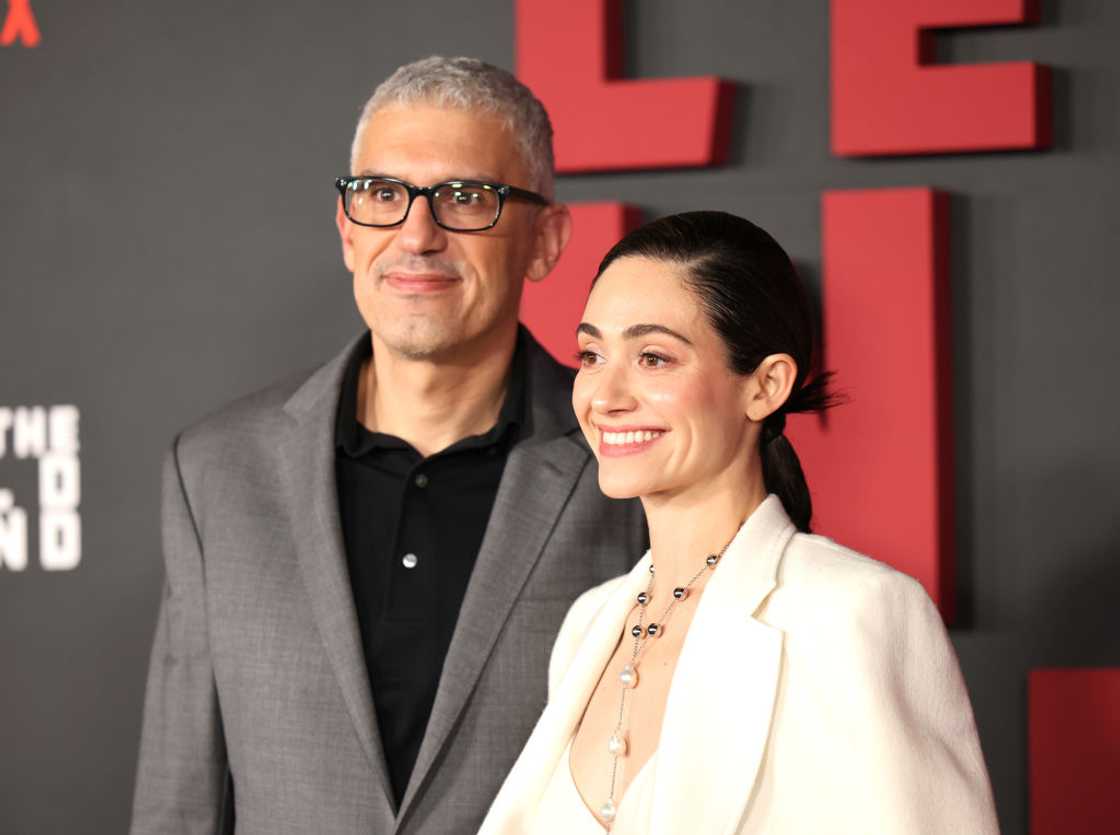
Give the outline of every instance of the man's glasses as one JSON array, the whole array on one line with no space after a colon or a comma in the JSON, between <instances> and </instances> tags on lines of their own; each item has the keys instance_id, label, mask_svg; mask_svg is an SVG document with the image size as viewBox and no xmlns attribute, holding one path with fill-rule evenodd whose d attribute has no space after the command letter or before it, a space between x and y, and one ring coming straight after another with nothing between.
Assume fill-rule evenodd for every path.
<instances>
[{"instance_id":1,"label":"man's glasses","mask_svg":"<svg viewBox=\"0 0 1120 835\"><path fill-rule=\"evenodd\" d=\"M497 224L506 200L512 197L545 206L551 202L542 195L505 184L466 180L445 182L425 187L419 187L398 179L386 177L349 176L336 179L335 184L341 195L344 212L351 221L359 225L373 227L392 227L404 222L415 199L420 196L427 197L433 221L447 231L466 232L488 230Z\"/></svg>"}]
</instances>

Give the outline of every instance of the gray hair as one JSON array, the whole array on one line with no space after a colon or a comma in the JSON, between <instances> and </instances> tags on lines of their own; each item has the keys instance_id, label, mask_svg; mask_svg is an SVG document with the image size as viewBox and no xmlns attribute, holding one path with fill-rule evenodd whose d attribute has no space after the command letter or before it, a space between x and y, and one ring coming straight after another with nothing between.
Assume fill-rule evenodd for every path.
<instances>
[{"instance_id":1,"label":"gray hair","mask_svg":"<svg viewBox=\"0 0 1120 835\"><path fill-rule=\"evenodd\" d=\"M395 105L427 104L465 110L478 109L500 117L514 138L529 169L533 188L550 198L553 192L554 164L551 123L544 107L528 88L507 71L473 58L432 56L402 66L377 87L362 109L351 147L351 168L353 172L359 154L362 135L370 118L381 109Z\"/></svg>"}]
</instances>

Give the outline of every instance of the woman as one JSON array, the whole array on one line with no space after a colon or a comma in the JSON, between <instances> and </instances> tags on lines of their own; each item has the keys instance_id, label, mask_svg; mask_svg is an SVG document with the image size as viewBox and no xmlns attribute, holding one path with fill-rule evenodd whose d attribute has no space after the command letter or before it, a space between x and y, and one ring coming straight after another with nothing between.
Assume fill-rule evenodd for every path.
<instances>
[{"instance_id":1,"label":"woman","mask_svg":"<svg viewBox=\"0 0 1120 835\"><path fill-rule=\"evenodd\" d=\"M630 573L584 593L566 617L551 657L548 705L483 824L482 833L703 833L808 833L985 835L998 832L987 776L965 687L939 615L916 581L810 532L811 502L797 457L784 433L785 415L828 407L827 375L811 373L815 352L811 311L789 259L769 234L743 219L717 212L696 212L660 219L625 237L603 259L579 329L580 365L572 400L583 431L599 462L599 485L612 498L640 496L649 522L651 549Z\"/></svg>"}]
</instances>

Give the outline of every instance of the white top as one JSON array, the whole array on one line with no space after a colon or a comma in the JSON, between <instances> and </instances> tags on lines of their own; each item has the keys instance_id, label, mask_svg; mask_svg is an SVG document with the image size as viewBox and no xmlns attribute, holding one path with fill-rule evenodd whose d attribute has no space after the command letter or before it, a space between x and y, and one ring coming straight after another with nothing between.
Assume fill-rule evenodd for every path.
<instances>
[{"instance_id":1,"label":"white top","mask_svg":"<svg viewBox=\"0 0 1120 835\"><path fill-rule=\"evenodd\" d=\"M570 761L572 743L570 739L566 749L559 760L541 799L530 831L530 835L600 835L607 831L600 823L580 794L572 776ZM616 833L642 830L639 817L649 808L649 798L645 796L652 790L652 780L648 777L653 771L652 764L656 757L656 752L649 757L636 776L627 787L610 830Z\"/></svg>"}]
</instances>

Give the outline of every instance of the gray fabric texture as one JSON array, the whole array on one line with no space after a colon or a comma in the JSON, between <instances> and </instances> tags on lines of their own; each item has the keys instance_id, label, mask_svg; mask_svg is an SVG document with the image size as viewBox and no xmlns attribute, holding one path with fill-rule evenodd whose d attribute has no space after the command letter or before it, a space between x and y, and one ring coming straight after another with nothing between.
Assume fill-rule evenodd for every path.
<instances>
[{"instance_id":1,"label":"gray fabric texture","mask_svg":"<svg viewBox=\"0 0 1120 835\"><path fill-rule=\"evenodd\" d=\"M510 454L446 660L424 740L401 809L394 808L378 732L348 576L338 513L334 472L334 428L341 376L357 340L324 367L236 402L180 434L166 458L163 477L163 545L166 580L151 658L131 833L199 833L363 835L475 832L545 703L548 654L563 616L579 592L628 570L647 547L644 521L638 502L607 500L598 490L596 464L570 412L571 375L530 338L527 368L528 425Z\"/></svg>"}]
</instances>

